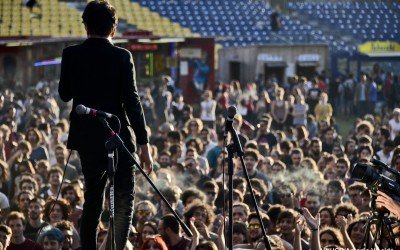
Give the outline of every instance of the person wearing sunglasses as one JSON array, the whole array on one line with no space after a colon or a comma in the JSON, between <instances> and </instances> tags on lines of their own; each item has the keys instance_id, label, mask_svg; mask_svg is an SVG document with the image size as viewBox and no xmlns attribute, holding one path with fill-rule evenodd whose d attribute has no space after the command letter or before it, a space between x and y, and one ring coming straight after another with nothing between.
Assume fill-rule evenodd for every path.
<instances>
[{"instance_id":1,"label":"person wearing sunglasses","mask_svg":"<svg viewBox=\"0 0 400 250\"><path fill-rule=\"evenodd\" d=\"M215 202L218 196L219 190L218 184L214 181L212 180L210 181L206 181L203 185L203 189L207 197L207 204L209 205L213 208L214 212L217 212L218 208L216 207Z\"/></svg>"},{"instance_id":2,"label":"person wearing sunglasses","mask_svg":"<svg viewBox=\"0 0 400 250\"><path fill-rule=\"evenodd\" d=\"M254 212L249 214L248 219L248 229L250 241L253 247L256 247L257 243L263 236L261 226L258 218L257 213ZM260 216L262 220L265 229L266 229L267 232L270 225L270 221L268 215L264 214L265 213L260 213Z\"/></svg>"}]
</instances>

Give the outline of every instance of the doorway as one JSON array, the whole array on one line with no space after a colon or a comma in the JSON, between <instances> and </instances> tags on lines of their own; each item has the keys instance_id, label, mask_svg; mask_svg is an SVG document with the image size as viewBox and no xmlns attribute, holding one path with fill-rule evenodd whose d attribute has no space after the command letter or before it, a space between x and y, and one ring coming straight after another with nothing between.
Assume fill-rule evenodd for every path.
<instances>
[{"instance_id":1,"label":"doorway","mask_svg":"<svg viewBox=\"0 0 400 250\"><path fill-rule=\"evenodd\" d=\"M282 86L284 82L285 71L285 67L283 66L274 66L266 65L264 69L264 75L266 80L276 78L278 82L279 85Z\"/></svg>"},{"instance_id":2,"label":"doorway","mask_svg":"<svg viewBox=\"0 0 400 250\"><path fill-rule=\"evenodd\" d=\"M297 64L296 69L296 74L299 76L304 76L309 80L313 78L315 76L316 72L316 66L302 66L299 64Z\"/></svg>"},{"instance_id":3,"label":"doorway","mask_svg":"<svg viewBox=\"0 0 400 250\"><path fill-rule=\"evenodd\" d=\"M234 79L240 81L241 78L239 77L241 76L240 73L241 68L240 66L240 62L235 62L231 61L229 64L229 80L233 80Z\"/></svg>"}]
</instances>

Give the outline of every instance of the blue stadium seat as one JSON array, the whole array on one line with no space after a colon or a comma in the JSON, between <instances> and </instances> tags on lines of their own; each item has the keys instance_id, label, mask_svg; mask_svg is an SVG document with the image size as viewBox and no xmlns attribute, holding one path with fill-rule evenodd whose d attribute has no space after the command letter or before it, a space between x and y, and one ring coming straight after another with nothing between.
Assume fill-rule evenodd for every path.
<instances>
[{"instance_id":1,"label":"blue stadium seat","mask_svg":"<svg viewBox=\"0 0 400 250\"><path fill-rule=\"evenodd\" d=\"M160 13L160 15L189 28L194 32L209 36L245 36L249 39L226 41L220 43L231 46L235 44L240 45L244 43L251 44L259 44L263 42L270 42L269 33L271 29L269 17L273 10L258 1L248 0L232 0L228 1L218 0L197 0L193 1L163 0L135 0L140 4ZM296 10L307 19L317 21L321 26L332 30L338 34L349 35L359 39L369 39L373 33L377 39L399 39L400 21L399 16L400 4L396 3L391 4L372 2L365 3L361 1L353 2L348 1L328 2L323 1L315 2L301 2L293 0L287 3L288 10ZM283 27L279 34L283 39L274 38L274 42L281 42L285 39L300 43L309 42L329 42L336 49L346 50L346 46L351 50L352 46L343 41L335 41L335 36L327 35L321 30L316 30L301 19L292 18L288 15L282 14Z\"/></svg>"}]
</instances>

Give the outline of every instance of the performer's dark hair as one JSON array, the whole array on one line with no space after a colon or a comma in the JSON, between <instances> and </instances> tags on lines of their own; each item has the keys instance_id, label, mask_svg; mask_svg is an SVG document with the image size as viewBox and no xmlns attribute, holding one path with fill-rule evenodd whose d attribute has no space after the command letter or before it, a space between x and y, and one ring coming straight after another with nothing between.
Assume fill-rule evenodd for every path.
<instances>
[{"instance_id":1,"label":"performer's dark hair","mask_svg":"<svg viewBox=\"0 0 400 250\"><path fill-rule=\"evenodd\" d=\"M103 36L107 36L111 34L114 28L117 24L118 19L116 9L106 0L100 0L96 1L91 1L86 7L82 15L83 23L85 24L89 34L94 35Z\"/></svg>"}]
</instances>

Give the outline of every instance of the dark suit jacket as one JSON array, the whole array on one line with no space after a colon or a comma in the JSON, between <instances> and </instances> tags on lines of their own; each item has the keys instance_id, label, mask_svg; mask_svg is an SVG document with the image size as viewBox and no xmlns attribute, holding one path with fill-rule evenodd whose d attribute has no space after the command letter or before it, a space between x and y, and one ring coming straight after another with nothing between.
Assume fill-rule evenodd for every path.
<instances>
[{"instance_id":1,"label":"dark suit jacket","mask_svg":"<svg viewBox=\"0 0 400 250\"><path fill-rule=\"evenodd\" d=\"M61 98L65 103L73 99L73 108L70 114L70 129L67 147L83 152L105 152L105 141L110 137L110 133L105 129L100 121L95 117L87 115L80 115L76 114L75 109L77 105L81 104L94 109L101 110L118 116L121 122L121 127L120 136L127 147L131 152L135 150L135 133L138 144L142 145L148 143L148 138L145 126L145 120L136 85L134 64L131 53L125 49L114 46L109 40L101 38L89 38L81 44L70 46L64 49L62 57L60 82L58 91ZM115 118L107 119L114 131L118 133L118 124Z\"/></svg>"}]
</instances>

